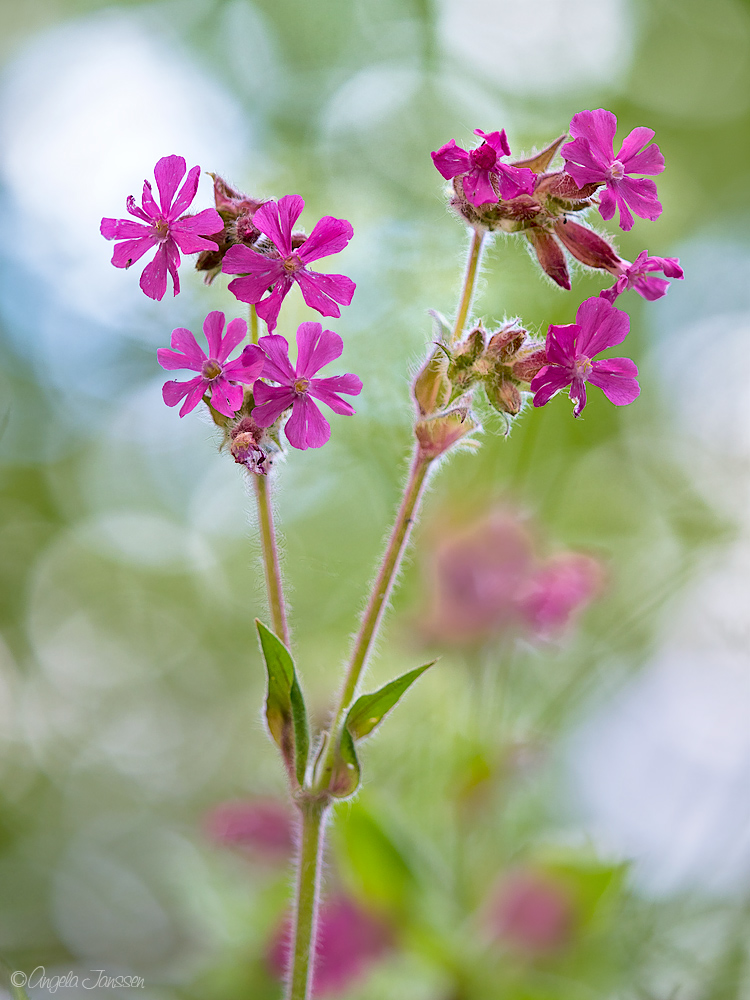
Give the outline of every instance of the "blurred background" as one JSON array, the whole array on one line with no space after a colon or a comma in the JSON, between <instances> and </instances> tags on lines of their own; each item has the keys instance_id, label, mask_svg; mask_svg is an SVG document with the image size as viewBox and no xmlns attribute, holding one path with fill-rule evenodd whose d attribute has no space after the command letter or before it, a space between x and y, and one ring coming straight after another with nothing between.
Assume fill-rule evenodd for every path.
<instances>
[{"instance_id":1,"label":"blurred background","mask_svg":"<svg viewBox=\"0 0 750 1000\"><path fill-rule=\"evenodd\" d=\"M680 256L687 277L655 304L629 293L617 303L633 317L628 353L642 369L640 400L616 410L595 389L580 421L564 396L521 418L506 440L499 418L488 411L479 453L458 453L437 475L368 682L372 687L439 654L441 658L363 751L365 782L357 801L340 807L331 828L318 995L364 1000L724 1000L750 997L750 284L746 191L750 106L750 3L738 0L342 0L193 0L113 4L89 0L0 0L0 953L8 970L141 975L152 1000L273 1000L278 996L291 842L282 771L260 723L264 678L251 620L266 609L252 507L241 468L217 450L217 433L197 411L183 420L163 405L155 352L176 325L198 330L209 308L245 315L220 278L209 288L183 264L183 294L155 304L139 291L136 273L114 270L98 221L120 215L159 157L176 152L258 197L303 194L307 231L324 213L351 220L356 237L334 265L358 282L356 297L335 327L346 343L340 370L358 372L365 384L355 419L333 418L333 438L323 451L296 452L280 470L277 503L298 659L309 707L322 725L402 481L410 436L409 380L432 333L427 310L454 311L467 238L449 213L429 153L452 138L466 147L473 129L506 129L515 155L541 147L564 131L576 110L605 106L618 114L620 138L638 124L654 128L668 168L658 181L664 216L615 235L622 255ZM522 243L498 238L486 255L477 310L489 323L518 315L532 332L573 320L578 303L609 282L578 269L568 294L541 277ZM296 292L288 298L278 331L289 337L307 315ZM104 987L60 989L67 997L133 995ZM204 173L195 209L212 205L210 179Z\"/></svg>"}]
</instances>

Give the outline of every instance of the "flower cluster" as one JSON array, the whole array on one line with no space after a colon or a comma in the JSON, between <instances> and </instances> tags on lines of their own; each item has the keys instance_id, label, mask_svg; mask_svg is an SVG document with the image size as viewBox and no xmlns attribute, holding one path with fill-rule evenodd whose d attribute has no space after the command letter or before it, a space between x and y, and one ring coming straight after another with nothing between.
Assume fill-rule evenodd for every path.
<instances>
[{"instance_id":1,"label":"flower cluster","mask_svg":"<svg viewBox=\"0 0 750 1000\"><path fill-rule=\"evenodd\" d=\"M645 250L632 262L621 258L609 240L573 218L597 205L603 220L612 219L618 208L621 229L630 231L634 215L654 221L662 212L654 181L641 175L657 175L664 170L664 159L651 129L640 127L629 132L617 153L613 150L618 119L610 112L600 109L574 114L570 127L571 142L563 135L529 158L500 163L501 158L511 155L505 132L476 132L484 141L471 152L459 148L453 139L431 155L442 177L452 180L451 207L479 234L494 231L525 235L544 273L563 289L572 288L567 254L583 265L610 273L615 283L581 305L574 325L549 325L545 344L522 350L534 363L521 356L520 365L506 362L487 373L487 352L476 357L476 329L451 348L450 362L442 367L452 398L481 378L489 403L507 415L514 416L522 409L524 389L534 393L534 406L544 406L559 390L569 387L576 417L586 406L586 382L598 386L615 406L630 403L638 396L637 367L628 358L598 359L597 354L624 341L629 329L629 318L612 305L629 288L651 301L666 295L670 280L684 277L678 258L649 257ZM549 169L558 151L565 164L560 170ZM518 343L511 341L507 350L518 349Z\"/></svg>"}]
</instances>

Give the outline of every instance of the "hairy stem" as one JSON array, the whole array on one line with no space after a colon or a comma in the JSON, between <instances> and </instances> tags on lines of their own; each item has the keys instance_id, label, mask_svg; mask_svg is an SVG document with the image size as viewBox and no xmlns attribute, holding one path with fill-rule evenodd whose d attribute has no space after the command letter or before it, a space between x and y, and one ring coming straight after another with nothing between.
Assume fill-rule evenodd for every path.
<instances>
[{"instance_id":1,"label":"hairy stem","mask_svg":"<svg viewBox=\"0 0 750 1000\"><path fill-rule=\"evenodd\" d=\"M360 678L364 669L385 610L422 496L428 469L432 459L424 457L417 447L400 507L354 644L331 730L331 736L320 773L321 785L325 788L327 777L333 765L337 734L345 713L352 701Z\"/></svg>"},{"instance_id":2,"label":"hairy stem","mask_svg":"<svg viewBox=\"0 0 750 1000\"><path fill-rule=\"evenodd\" d=\"M250 338L252 344L257 344L259 339L259 320L255 305L251 304L249 309L250 321Z\"/></svg>"},{"instance_id":3,"label":"hairy stem","mask_svg":"<svg viewBox=\"0 0 750 1000\"><path fill-rule=\"evenodd\" d=\"M472 235L461 298L451 339L452 343L459 340L463 332L473 296L483 240L483 232L476 230L472 230Z\"/></svg>"},{"instance_id":4,"label":"hairy stem","mask_svg":"<svg viewBox=\"0 0 750 1000\"><path fill-rule=\"evenodd\" d=\"M262 551L268 600L273 630L288 648L290 641L277 543L274 525L269 480L269 476L257 475L252 477L255 485Z\"/></svg>"},{"instance_id":5,"label":"hairy stem","mask_svg":"<svg viewBox=\"0 0 750 1000\"><path fill-rule=\"evenodd\" d=\"M294 929L294 938L291 952L287 994L287 1000L308 1000L311 994L316 940L317 913L319 898L320 871L322 860L326 806L318 801L308 801L301 804L302 818L302 832L298 860Z\"/></svg>"}]
</instances>

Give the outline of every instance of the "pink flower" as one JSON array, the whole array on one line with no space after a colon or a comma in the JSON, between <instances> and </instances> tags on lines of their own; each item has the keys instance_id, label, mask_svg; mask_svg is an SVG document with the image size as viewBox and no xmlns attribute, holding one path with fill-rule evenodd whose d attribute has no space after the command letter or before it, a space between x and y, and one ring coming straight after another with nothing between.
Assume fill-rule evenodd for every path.
<instances>
[{"instance_id":1,"label":"pink flower","mask_svg":"<svg viewBox=\"0 0 750 1000\"><path fill-rule=\"evenodd\" d=\"M579 416L586 404L586 381L600 387L610 401L616 405L626 405L638 397L640 390L636 377L638 373L635 363L628 358L615 358L596 361L591 359L606 349L621 343L629 333L629 317L602 298L589 298L578 307L575 324L549 327L545 346L548 362L531 381L531 391L535 393L533 402L535 407L544 406L558 391L571 385L569 396L575 402L574 415Z\"/></svg>"},{"instance_id":2,"label":"pink flower","mask_svg":"<svg viewBox=\"0 0 750 1000\"><path fill-rule=\"evenodd\" d=\"M178 328L172 331L171 346L177 350L159 349L157 354L160 365L167 370L187 369L201 373L187 382L169 381L163 385L163 399L168 406L174 406L185 396L185 401L180 411L180 418L194 409L207 391L211 390L211 406L221 414L231 418L243 403L243 388L238 383L252 385L263 371L266 360L260 348L254 345L248 346L240 357L232 361L227 361L229 354L239 345L246 335L246 322L242 319L235 319L228 324L226 334L222 337L225 321L224 312L212 311L206 318L202 327L208 343L209 356L199 347L193 334L185 328Z\"/></svg>"},{"instance_id":3,"label":"pink flower","mask_svg":"<svg viewBox=\"0 0 750 1000\"><path fill-rule=\"evenodd\" d=\"M216 209L207 209L193 216L183 215L195 198L201 167L193 166L177 195L177 188L186 171L186 161L180 156L172 155L158 160L154 172L160 198L160 205L155 202L150 183L144 180L142 206L138 207L132 194L126 199L127 211L142 222L102 218L100 232L107 239L122 240L115 248L111 263L116 267L127 268L152 248L157 247L155 258L144 268L140 280L140 288L152 299L161 300L166 292L168 271L172 277L175 296L181 291L177 269L180 263L180 252L191 254L206 250L216 250L216 242L202 237L223 230L223 222Z\"/></svg>"},{"instance_id":4,"label":"pink flower","mask_svg":"<svg viewBox=\"0 0 750 1000\"><path fill-rule=\"evenodd\" d=\"M623 230L630 230L633 225L633 218L628 206L641 218L656 220L662 212L655 183L651 180L631 178L633 174L657 175L664 170L664 159L657 145L645 146L656 134L650 128L639 127L631 131L624 141L618 155L614 154L613 145L617 124L615 115L603 109L591 111L587 110L574 115L569 129L574 140L562 146L561 153L566 162L566 169L579 186L591 183L604 183L607 187L600 200L600 214L606 220L613 218L617 206L620 211L620 225Z\"/></svg>"},{"instance_id":5,"label":"pink flower","mask_svg":"<svg viewBox=\"0 0 750 1000\"><path fill-rule=\"evenodd\" d=\"M479 129L474 129L475 134L484 138L482 144L472 151L465 151L452 140L437 151L431 153L434 164L444 178L449 179L464 174L463 185L466 198L475 206L511 199L523 194L532 194L536 177L531 169L514 167L500 162L501 157L511 154L505 131L486 133Z\"/></svg>"},{"instance_id":6,"label":"pink flower","mask_svg":"<svg viewBox=\"0 0 750 1000\"><path fill-rule=\"evenodd\" d=\"M613 304L619 295L631 288L650 302L656 300L666 295L670 282L662 278L648 277L650 272L660 271L668 278L681 279L685 276L677 258L648 257L647 251L642 251L631 265L626 261L620 261L617 279L612 287L601 292L599 296Z\"/></svg>"},{"instance_id":7,"label":"pink flower","mask_svg":"<svg viewBox=\"0 0 750 1000\"><path fill-rule=\"evenodd\" d=\"M205 818L205 830L209 837L218 844L238 847L257 859L273 863L285 863L291 856L294 844L293 831L293 815L287 806L275 799L256 799L244 801L225 802L215 807Z\"/></svg>"},{"instance_id":8,"label":"pink flower","mask_svg":"<svg viewBox=\"0 0 750 1000\"><path fill-rule=\"evenodd\" d=\"M576 613L581 611L596 595L601 589L603 581L602 567L598 561L588 556L575 553L565 553L549 560L540 567L525 585L518 597L519 610L539 638L551 638L562 632L569 624Z\"/></svg>"},{"instance_id":9,"label":"pink flower","mask_svg":"<svg viewBox=\"0 0 750 1000\"><path fill-rule=\"evenodd\" d=\"M565 946L571 938L575 921L575 911L574 902L566 888L551 877L530 871L518 871L508 876L496 891L489 915L489 922L493 935L515 950L530 956L547 954Z\"/></svg>"},{"instance_id":10,"label":"pink flower","mask_svg":"<svg viewBox=\"0 0 750 1000\"><path fill-rule=\"evenodd\" d=\"M365 973L366 969L392 947L392 929L380 919L363 908L348 896L338 895L323 902L320 912L315 953L312 998L319 998L342 995ZM285 974L289 955L290 926L288 919L282 925L272 943L268 958L271 969L280 978Z\"/></svg>"},{"instance_id":11,"label":"pink flower","mask_svg":"<svg viewBox=\"0 0 750 1000\"><path fill-rule=\"evenodd\" d=\"M299 285L305 302L324 316L340 317L340 310L337 304L350 305L356 285L352 280L342 275L316 273L307 268L308 263L342 251L353 236L353 230L348 221L326 216L317 223L310 235L299 242L292 239L292 228L303 210L304 202L299 195L286 195L277 202L269 201L258 208L253 217L253 226L270 239L274 249L268 254L240 244L231 247L224 258L222 270L227 273L244 275L230 282L229 288L239 300L255 304L259 316L265 320L271 333L275 327L282 302L295 282ZM270 288L270 295L262 298Z\"/></svg>"},{"instance_id":12,"label":"pink flower","mask_svg":"<svg viewBox=\"0 0 750 1000\"><path fill-rule=\"evenodd\" d=\"M296 337L298 349L296 369L292 367L288 356L289 346L285 338L278 335L270 335L260 338L259 344L267 356L263 377L278 382L278 387L258 381L254 387L255 408L252 415L259 427L269 427L291 406L292 413L285 427L285 433L292 446L301 450L320 447L328 441L331 431L329 424L313 401L313 397L322 401L336 413L350 415L356 412L338 393L357 395L361 392L363 382L355 375L349 374L321 379L312 377L323 367L340 356L343 350L343 340L332 331L323 330L321 323L305 322L299 326Z\"/></svg>"}]
</instances>

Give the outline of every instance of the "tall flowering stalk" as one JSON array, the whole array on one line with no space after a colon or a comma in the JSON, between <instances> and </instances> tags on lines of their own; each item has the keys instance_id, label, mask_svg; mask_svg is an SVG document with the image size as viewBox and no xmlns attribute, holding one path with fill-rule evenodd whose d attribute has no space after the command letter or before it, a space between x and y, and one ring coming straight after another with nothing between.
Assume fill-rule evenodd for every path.
<instances>
[{"instance_id":1,"label":"tall flowering stalk","mask_svg":"<svg viewBox=\"0 0 750 1000\"><path fill-rule=\"evenodd\" d=\"M221 444L254 482L272 629L255 619L268 682L264 717L282 759L300 824L286 1000L308 1000L313 994L325 826L335 802L356 795L361 775L358 744L373 731L430 664L420 666L372 693L358 694L431 475L449 454L477 439L482 430L475 411L479 394L501 415L506 434L516 420L567 388L577 418L585 411L587 384L596 385L617 406L633 403L640 391L635 363L628 358L601 358L601 353L627 340L630 318L612 303L631 288L650 301L667 293L668 278L683 278L678 260L640 254L632 264L620 257L610 240L578 221L595 206L609 220L619 206L622 229L634 225L630 209L643 218L656 218L661 211L653 181L631 175L660 173L665 163L649 129L635 128L614 155L615 117L600 109L577 113L571 124L572 142L561 135L539 153L504 163L511 150L504 130L474 131L482 142L467 152L452 140L431 155L437 169L450 184L447 200L470 236L466 272L452 323L434 312L436 325L424 363L412 383L414 445L404 492L352 646L344 678L325 731L312 733L292 652L270 491L280 457L323 446L336 431L318 408L321 402L338 416L353 416L356 410L344 396L358 396L363 382L353 373L321 373L346 350L342 337L313 320L300 324L293 361L287 339L274 333L285 298L296 283L307 305L325 317L338 318L355 293L354 281L342 274L319 274L309 264L345 250L354 233L349 221L326 215L308 234L295 228L305 204L297 194L270 200L243 195L214 173L215 208L185 216L197 190L198 167L175 193L186 166L181 157L164 157L154 169L162 203L157 206L146 181L141 209L129 198L128 209L141 223L103 219L102 234L120 240L112 263L125 267L154 246L158 253L140 283L147 295L161 299L170 272L178 293L178 252L199 254L196 267L211 282L222 272L235 275L228 287L239 301L250 304L250 343L230 361L246 337L245 323L214 312L204 321L207 353L186 329L172 331L172 349L159 349L158 361L166 370L189 369L192 379L165 383L164 400L184 417L203 402L223 435ZM529 333L519 318L488 326L470 319L483 247L497 230L528 240L543 273L563 289L572 288L567 256L614 277L614 285L579 304L574 324L549 326L544 338ZM569 613L558 608L561 567L554 565L533 593L523 579L507 601L544 625ZM549 169L560 150L566 166ZM268 333L260 336L258 319L264 320Z\"/></svg>"}]
</instances>

